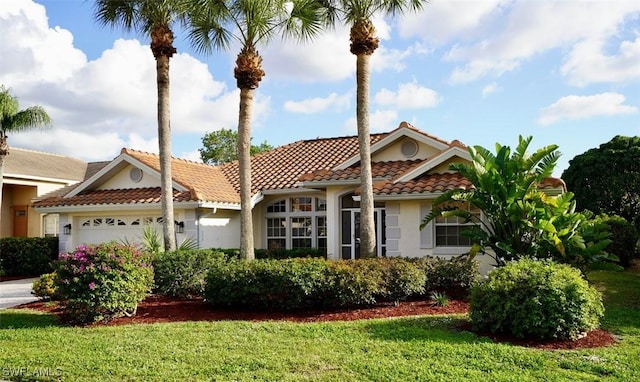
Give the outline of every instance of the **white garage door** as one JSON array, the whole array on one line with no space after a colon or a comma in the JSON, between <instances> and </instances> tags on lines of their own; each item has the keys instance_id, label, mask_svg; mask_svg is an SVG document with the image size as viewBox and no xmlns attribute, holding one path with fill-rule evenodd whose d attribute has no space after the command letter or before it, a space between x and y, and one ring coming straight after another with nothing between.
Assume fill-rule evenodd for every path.
<instances>
[{"instance_id":1,"label":"white garage door","mask_svg":"<svg viewBox=\"0 0 640 382\"><path fill-rule=\"evenodd\" d=\"M162 216L150 215L148 216L104 216L82 217L78 218L78 243L89 244L96 244L115 240L119 242L126 241L132 243L142 243L143 231L145 226L150 226L155 229L158 234L162 236Z\"/></svg>"}]
</instances>

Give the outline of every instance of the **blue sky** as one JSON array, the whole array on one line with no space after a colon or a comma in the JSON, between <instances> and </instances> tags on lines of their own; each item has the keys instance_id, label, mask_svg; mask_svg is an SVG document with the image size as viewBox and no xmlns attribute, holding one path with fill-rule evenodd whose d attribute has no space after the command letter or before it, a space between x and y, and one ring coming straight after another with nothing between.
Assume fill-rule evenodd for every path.
<instances>
[{"instance_id":1,"label":"blue sky","mask_svg":"<svg viewBox=\"0 0 640 382\"><path fill-rule=\"evenodd\" d=\"M514 147L519 135L533 135L532 149L557 143L563 155L555 174L559 176L573 157L610 140L616 135L640 136L640 1L577 1L430 0L421 13L392 18L377 17L374 21L382 44L372 57L370 108L372 132L392 131L402 120L438 137L493 149L496 142ZM9 146L69 155L89 161L111 160L125 147L157 153L155 65L146 37L101 27L93 21L91 0L3 0L0 9L0 84L10 87L22 106L43 105L55 119L52 130L16 133L9 138ZM355 135L355 57L349 53L348 28L337 28L304 45L276 40L259 48L266 76L257 91L252 134L255 144L265 141L277 147L297 140L321 137ZM221 128L236 128L239 96L232 73L237 49L205 56L192 51L178 29L176 45L178 52L171 60L172 155L198 161L202 135Z\"/></svg>"}]
</instances>

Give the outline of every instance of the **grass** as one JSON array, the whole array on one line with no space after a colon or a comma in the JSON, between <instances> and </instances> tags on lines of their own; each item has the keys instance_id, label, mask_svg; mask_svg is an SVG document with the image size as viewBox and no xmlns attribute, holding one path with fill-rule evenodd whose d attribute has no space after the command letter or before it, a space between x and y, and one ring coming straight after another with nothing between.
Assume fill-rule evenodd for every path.
<instances>
[{"instance_id":1,"label":"grass","mask_svg":"<svg viewBox=\"0 0 640 382\"><path fill-rule=\"evenodd\" d=\"M386 319L351 322L309 323L223 321L81 328L59 326L52 316L29 310L5 310L0 313L0 379L19 380L106 381L227 381L231 380L288 381L540 381L621 381L640 380L640 276L629 273L593 272L589 277L604 293L607 312L602 326L619 336L619 342L612 347L566 351L546 351L495 343L468 332L454 330L467 317L463 315Z\"/></svg>"}]
</instances>

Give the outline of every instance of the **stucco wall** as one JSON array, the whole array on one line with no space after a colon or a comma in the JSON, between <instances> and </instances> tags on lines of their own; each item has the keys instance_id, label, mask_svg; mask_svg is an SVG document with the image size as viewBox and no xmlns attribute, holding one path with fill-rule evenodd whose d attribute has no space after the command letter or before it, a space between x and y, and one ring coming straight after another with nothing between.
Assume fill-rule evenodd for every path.
<instances>
[{"instance_id":1,"label":"stucco wall","mask_svg":"<svg viewBox=\"0 0 640 382\"><path fill-rule=\"evenodd\" d=\"M434 223L428 225L421 231L419 226L423 218L430 210L431 202L427 200L406 200L408 201L386 202L386 214L387 256L413 257L434 256L449 259L469 251L469 247L435 247ZM488 256L476 256L480 264L481 273L486 274L492 267L492 259Z\"/></svg>"},{"instance_id":2,"label":"stucco wall","mask_svg":"<svg viewBox=\"0 0 640 382\"><path fill-rule=\"evenodd\" d=\"M132 181L130 177L130 171L135 167L131 165L128 165L99 187L98 189L120 189L146 187L160 187L160 179L155 174L143 173L142 179L137 183Z\"/></svg>"}]
</instances>

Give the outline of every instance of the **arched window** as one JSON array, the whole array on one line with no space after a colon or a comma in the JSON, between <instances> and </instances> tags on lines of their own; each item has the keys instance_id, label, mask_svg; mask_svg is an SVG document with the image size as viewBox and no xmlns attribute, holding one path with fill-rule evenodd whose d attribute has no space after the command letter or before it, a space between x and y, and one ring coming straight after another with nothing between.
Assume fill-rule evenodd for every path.
<instances>
[{"instance_id":1,"label":"arched window","mask_svg":"<svg viewBox=\"0 0 640 382\"><path fill-rule=\"evenodd\" d=\"M266 206L266 236L268 249L289 249L308 248L327 249L327 238L326 199L318 197L304 196L302 197L292 197L275 201Z\"/></svg>"}]
</instances>

